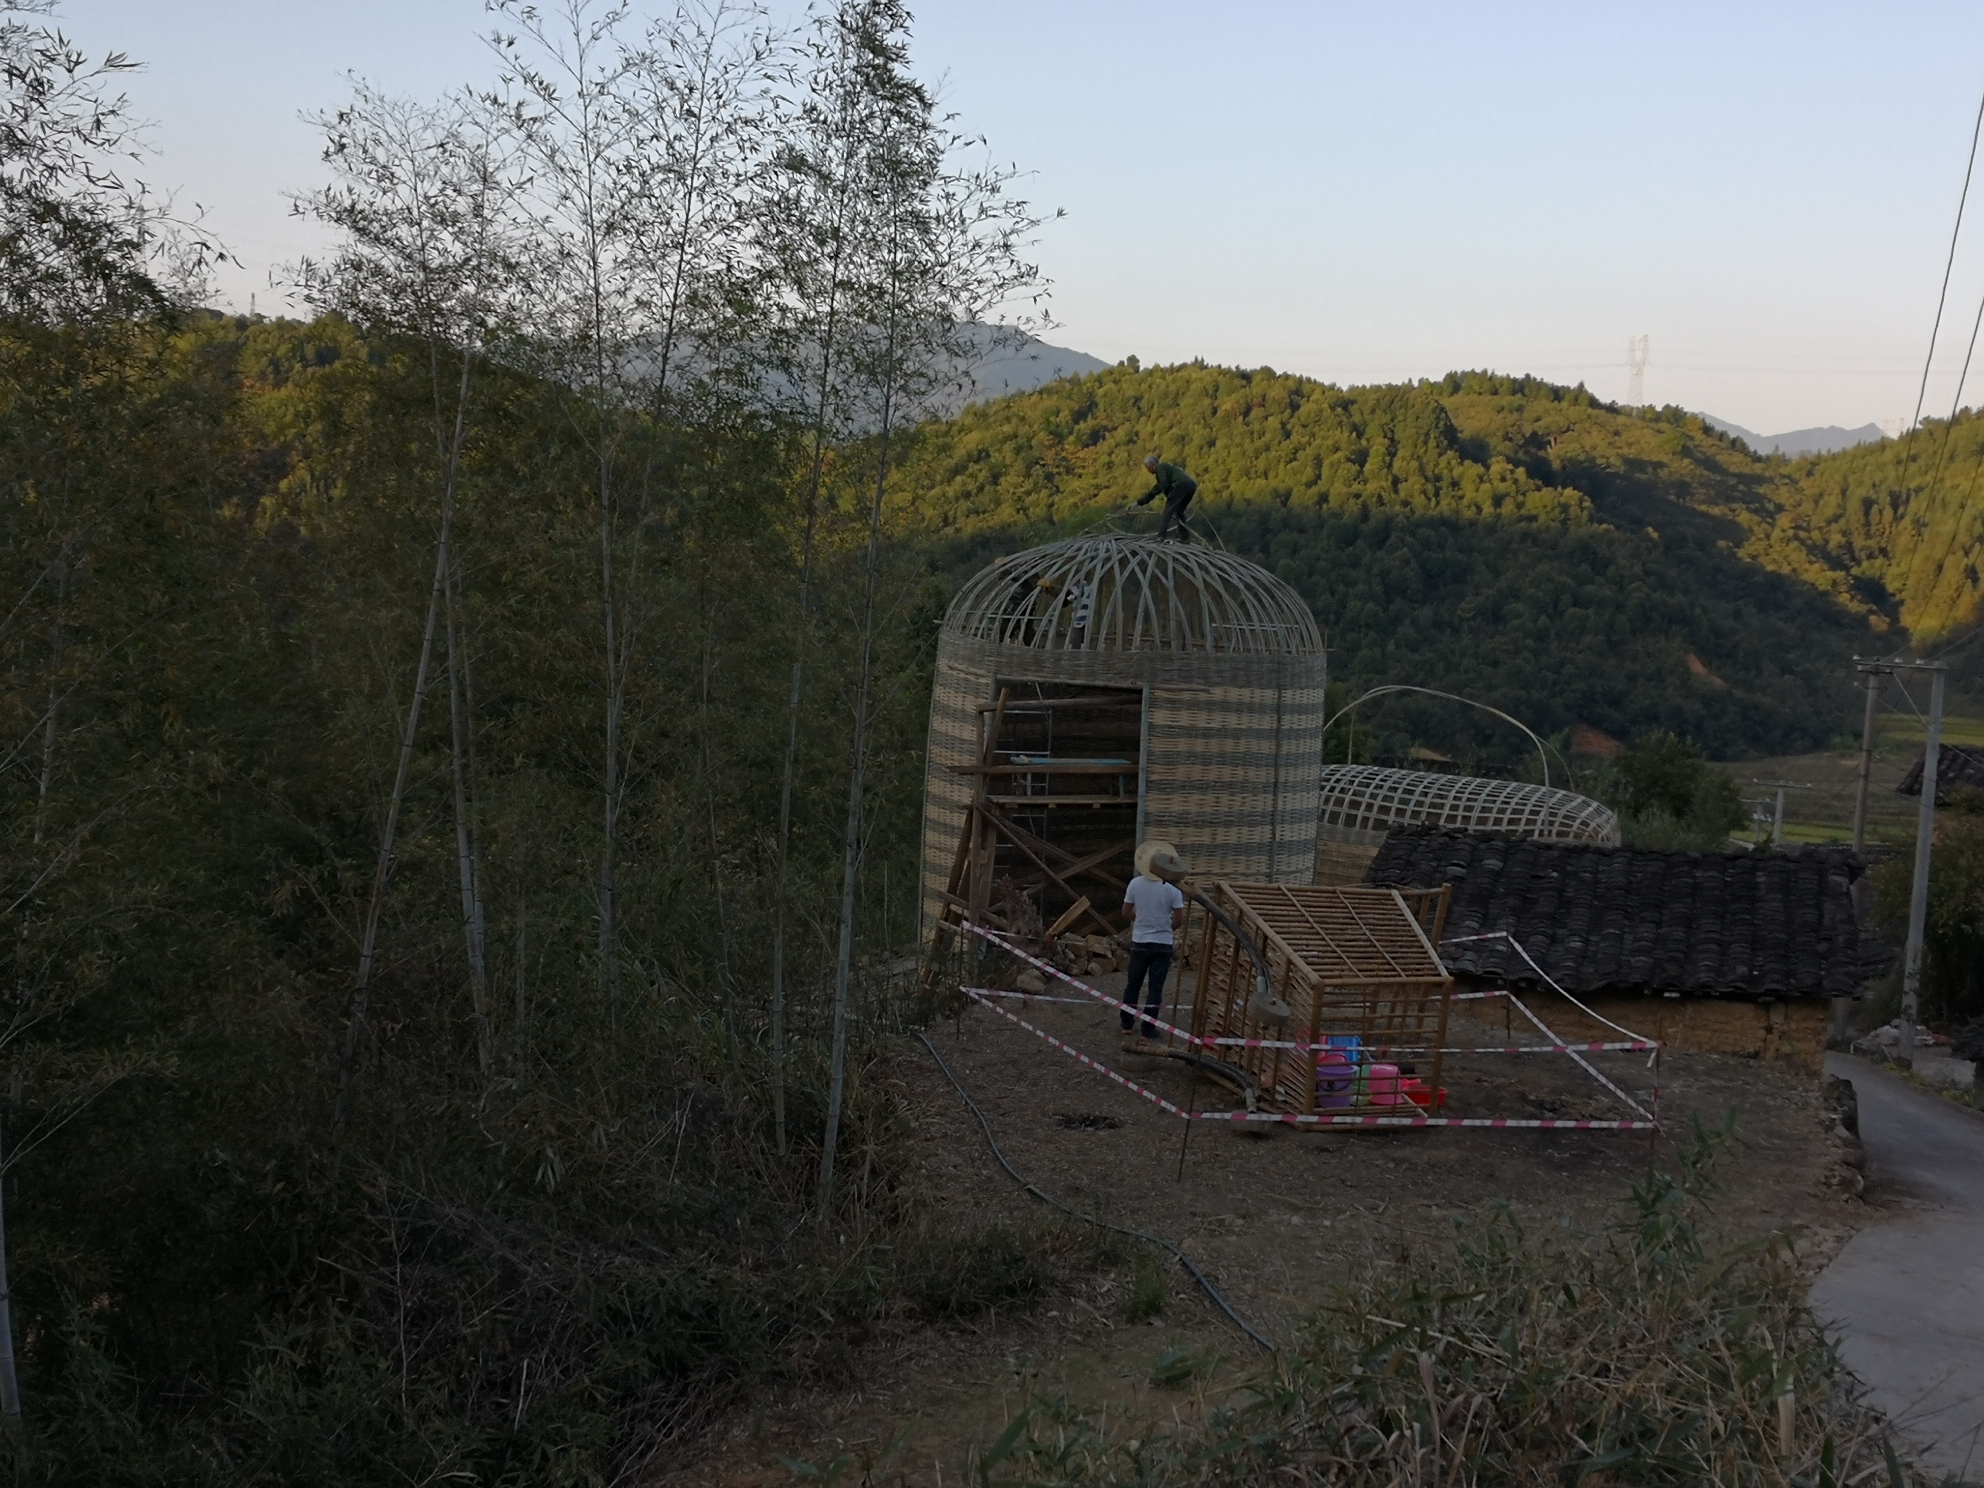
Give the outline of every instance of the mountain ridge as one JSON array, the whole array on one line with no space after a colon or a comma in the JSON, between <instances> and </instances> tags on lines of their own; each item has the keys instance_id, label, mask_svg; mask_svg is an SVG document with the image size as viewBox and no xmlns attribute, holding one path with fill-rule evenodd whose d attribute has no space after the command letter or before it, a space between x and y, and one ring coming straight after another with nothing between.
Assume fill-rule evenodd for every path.
<instances>
[{"instance_id":1,"label":"mountain ridge","mask_svg":"<svg viewBox=\"0 0 1984 1488\"><path fill-rule=\"evenodd\" d=\"M1875 442L1887 437L1879 425L1871 422L1853 429L1835 425L1815 426L1773 435L1758 434L1732 422L1702 413L1704 422L1724 433L1740 438L1755 452L1762 455L1779 454L1794 458L1807 455L1833 453L1863 444Z\"/></svg>"}]
</instances>

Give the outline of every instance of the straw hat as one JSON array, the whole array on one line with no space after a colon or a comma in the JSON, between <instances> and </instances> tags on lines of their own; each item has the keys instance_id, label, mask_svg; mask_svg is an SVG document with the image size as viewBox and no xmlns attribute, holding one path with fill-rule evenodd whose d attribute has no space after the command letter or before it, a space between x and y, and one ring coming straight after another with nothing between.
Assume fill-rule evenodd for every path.
<instances>
[{"instance_id":1,"label":"straw hat","mask_svg":"<svg viewBox=\"0 0 1984 1488\"><path fill-rule=\"evenodd\" d=\"M1186 875L1187 867L1174 846L1168 842L1152 839L1142 843L1135 850L1134 861L1137 873L1156 882L1173 881Z\"/></svg>"}]
</instances>

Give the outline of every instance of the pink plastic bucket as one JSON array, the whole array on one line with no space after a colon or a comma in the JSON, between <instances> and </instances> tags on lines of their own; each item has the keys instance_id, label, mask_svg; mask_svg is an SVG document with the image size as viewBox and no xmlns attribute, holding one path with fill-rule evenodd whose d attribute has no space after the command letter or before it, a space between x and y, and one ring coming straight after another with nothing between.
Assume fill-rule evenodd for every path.
<instances>
[{"instance_id":1,"label":"pink plastic bucket","mask_svg":"<svg viewBox=\"0 0 1984 1488\"><path fill-rule=\"evenodd\" d=\"M1365 1086L1367 1098L1372 1104L1389 1106L1402 1103L1404 1098L1400 1091L1400 1079L1397 1064L1373 1063L1367 1067L1365 1075Z\"/></svg>"}]
</instances>

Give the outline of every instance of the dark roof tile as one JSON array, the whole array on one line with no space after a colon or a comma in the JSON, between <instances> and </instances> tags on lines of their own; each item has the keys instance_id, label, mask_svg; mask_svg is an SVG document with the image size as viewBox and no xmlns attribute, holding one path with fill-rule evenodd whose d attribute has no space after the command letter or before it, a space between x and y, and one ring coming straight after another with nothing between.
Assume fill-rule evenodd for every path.
<instances>
[{"instance_id":1,"label":"dark roof tile","mask_svg":"<svg viewBox=\"0 0 1984 1488\"><path fill-rule=\"evenodd\" d=\"M1953 790L1984 788L1984 754L1943 743L1939 748L1937 787L1938 804L1945 803ZM1919 797L1922 792L1922 781L1927 749L1917 757L1896 788L1897 793Z\"/></svg>"},{"instance_id":2,"label":"dark roof tile","mask_svg":"<svg viewBox=\"0 0 1984 1488\"><path fill-rule=\"evenodd\" d=\"M1790 997L1851 995L1886 966L1889 949L1855 910L1856 887L1867 872L1865 862L1844 848L1792 847L1755 852L1695 853L1539 841L1428 826L1405 826L1391 831L1365 876L1371 886L1453 887L1443 955L1456 972L1522 984L1537 980L1506 941L1469 939L1504 931L1514 936L1550 977L1572 992L1647 991Z\"/></svg>"}]
</instances>

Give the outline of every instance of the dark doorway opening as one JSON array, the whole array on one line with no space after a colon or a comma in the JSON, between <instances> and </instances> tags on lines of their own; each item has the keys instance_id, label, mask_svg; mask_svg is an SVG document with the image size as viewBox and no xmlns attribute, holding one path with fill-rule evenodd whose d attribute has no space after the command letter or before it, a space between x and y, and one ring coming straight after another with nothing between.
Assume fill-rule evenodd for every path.
<instances>
[{"instance_id":1,"label":"dark doorway opening","mask_svg":"<svg viewBox=\"0 0 1984 1488\"><path fill-rule=\"evenodd\" d=\"M993 879L1034 900L1044 925L1051 925L1085 896L1098 916L1112 916L1133 873L1143 778L1144 693L1141 688L1108 688L1001 678L993 690L1004 702L988 707L988 723L997 720L984 799L985 809L996 823Z\"/></svg>"}]
</instances>

